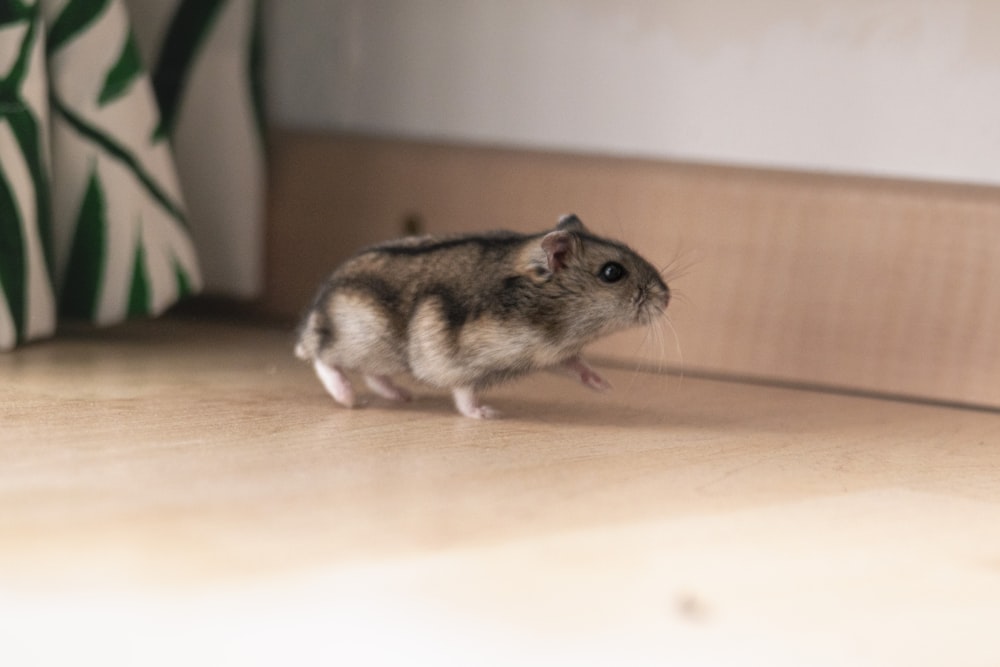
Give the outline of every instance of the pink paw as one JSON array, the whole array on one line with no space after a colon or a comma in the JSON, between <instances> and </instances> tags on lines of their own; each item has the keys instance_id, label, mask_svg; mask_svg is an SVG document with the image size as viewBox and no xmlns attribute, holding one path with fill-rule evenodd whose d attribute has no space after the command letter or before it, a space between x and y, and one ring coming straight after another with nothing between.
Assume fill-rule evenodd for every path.
<instances>
[{"instance_id":1,"label":"pink paw","mask_svg":"<svg viewBox=\"0 0 1000 667\"><path fill-rule=\"evenodd\" d=\"M462 388L453 390L454 403L456 407L461 414L467 417L477 419L494 419L500 416L499 412L488 406L480 404L473 390Z\"/></svg>"},{"instance_id":2,"label":"pink paw","mask_svg":"<svg viewBox=\"0 0 1000 667\"><path fill-rule=\"evenodd\" d=\"M358 405L351 383L339 368L325 364L317 359L314 363L315 372L326 390L337 402L346 407L352 408Z\"/></svg>"},{"instance_id":3,"label":"pink paw","mask_svg":"<svg viewBox=\"0 0 1000 667\"><path fill-rule=\"evenodd\" d=\"M365 375L365 381L369 388L378 395L386 399L401 402L408 402L412 400L412 396L410 392L394 384L388 377L379 375Z\"/></svg>"},{"instance_id":4,"label":"pink paw","mask_svg":"<svg viewBox=\"0 0 1000 667\"><path fill-rule=\"evenodd\" d=\"M580 373L579 378L582 384L596 391L606 391L611 389L613 386L593 369L589 369Z\"/></svg>"},{"instance_id":5,"label":"pink paw","mask_svg":"<svg viewBox=\"0 0 1000 667\"><path fill-rule=\"evenodd\" d=\"M611 389L612 385L606 380L584 360L580 357L574 357L564 362L564 367L576 376L583 385L597 391L606 391Z\"/></svg>"}]
</instances>

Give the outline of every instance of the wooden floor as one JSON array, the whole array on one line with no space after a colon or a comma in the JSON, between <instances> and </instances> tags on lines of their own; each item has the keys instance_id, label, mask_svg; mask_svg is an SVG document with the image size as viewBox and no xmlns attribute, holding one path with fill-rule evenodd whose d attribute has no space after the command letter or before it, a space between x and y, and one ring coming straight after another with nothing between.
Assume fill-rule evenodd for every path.
<instances>
[{"instance_id":1,"label":"wooden floor","mask_svg":"<svg viewBox=\"0 0 1000 667\"><path fill-rule=\"evenodd\" d=\"M997 665L1000 656L1000 414L607 368L616 391L598 395L556 376L534 376L488 396L506 418L482 423L456 416L445 395L422 388L415 402L401 407L374 398L365 409L346 411L330 401L308 368L293 358L291 333L244 325L169 319L101 332L78 330L0 358L0 664L60 664L795 665Z\"/></svg>"}]
</instances>

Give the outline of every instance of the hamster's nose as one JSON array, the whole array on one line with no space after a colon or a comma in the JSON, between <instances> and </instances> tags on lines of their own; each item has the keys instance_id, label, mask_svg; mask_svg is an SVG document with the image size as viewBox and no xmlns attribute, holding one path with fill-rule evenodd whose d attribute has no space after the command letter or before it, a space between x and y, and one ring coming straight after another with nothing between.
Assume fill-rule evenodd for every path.
<instances>
[{"instance_id":1,"label":"hamster's nose","mask_svg":"<svg viewBox=\"0 0 1000 667\"><path fill-rule=\"evenodd\" d=\"M671 293L669 288L665 284L664 286L663 307L666 308L669 304L671 297Z\"/></svg>"}]
</instances>

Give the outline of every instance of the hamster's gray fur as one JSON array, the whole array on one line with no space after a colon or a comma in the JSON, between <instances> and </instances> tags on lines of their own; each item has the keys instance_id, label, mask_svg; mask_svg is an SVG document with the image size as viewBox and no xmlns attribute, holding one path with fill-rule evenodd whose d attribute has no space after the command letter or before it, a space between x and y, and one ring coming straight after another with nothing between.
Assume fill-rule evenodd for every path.
<instances>
[{"instance_id":1,"label":"hamster's gray fur","mask_svg":"<svg viewBox=\"0 0 1000 667\"><path fill-rule=\"evenodd\" d=\"M312 363L321 382L337 402L350 407L357 403L347 372L360 372L373 392L393 400L409 400L409 394L390 380L395 375L406 373L423 382L452 391L457 409L467 417L486 418L497 414L478 400L478 391L538 369L563 367L592 389L605 389L610 386L579 356L583 347L597 338L628 327L650 324L663 313L671 296L657 269L625 245L590 233L574 214L562 218L554 231L534 235L506 232L440 237L405 238L366 248L337 268L319 290L300 327L296 355Z\"/></svg>"}]
</instances>

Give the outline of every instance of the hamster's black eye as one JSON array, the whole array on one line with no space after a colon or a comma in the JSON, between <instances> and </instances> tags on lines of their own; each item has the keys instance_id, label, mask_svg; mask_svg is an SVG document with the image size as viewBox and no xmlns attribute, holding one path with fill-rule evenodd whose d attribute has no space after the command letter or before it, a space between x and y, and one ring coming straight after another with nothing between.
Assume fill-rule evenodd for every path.
<instances>
[{"instance_id":1,"label":"hamster's black eye","mask_svg":"<svg viewBox=\"0 0 1000 667\"><path fill-rule=\"evenodd\" d=\"M601 267L598 275L601 280L606 283L614 283L619 281L624 278L627 272L623 266L616 262L608 262Z\"/></svg>"}]
</instances>

